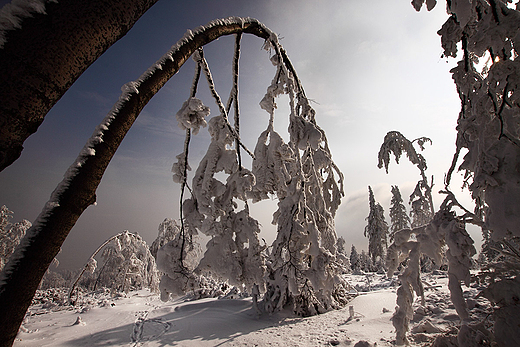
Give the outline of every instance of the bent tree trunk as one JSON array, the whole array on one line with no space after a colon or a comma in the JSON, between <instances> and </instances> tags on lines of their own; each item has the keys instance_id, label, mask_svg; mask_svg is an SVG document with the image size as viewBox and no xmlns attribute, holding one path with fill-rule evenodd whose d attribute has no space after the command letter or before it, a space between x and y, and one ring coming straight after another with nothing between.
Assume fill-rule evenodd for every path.
<instances>
[{"instance_id":1,"label":"bent tree trunk","mask_svg":"<svg viewBox=\"0 0 520 347\"><path fill-rule=\"evenodd\" d=\"M230 19L215 21L205 26L190 32L137 81L127 84L119 100L81 152L76 161L70 168L64 179L53 193L50 200L10 259L0 276L0 346L9 346L13 343L25 314L35 292L46 270L57 253L69 232L81 214L87 207L95 202L95 192L110 161L124 137L143 108L159 90L180 68L189 57L199 48L221 36L242 32L252 34L267 40L272 32L255 19L228 18Z\"/></svg>"},{"instance_id":2,"label":"bent tree trunk","mask_svg":"<svg viewBox=\"0 0 520 347\"><path fill-rule=\"evenodd\" d=\"M30 17L20 18L21 29L4 31L6 43L0 50L0 151L0 171L14 162L21 155L24 141L37 130L47 113L82 73L104 52L114 43L126 34L134 24L157 0L128 0L124 1L106 0L62 0L45 2L45 13L31 13Z\"/></svg>"}]
</instances>

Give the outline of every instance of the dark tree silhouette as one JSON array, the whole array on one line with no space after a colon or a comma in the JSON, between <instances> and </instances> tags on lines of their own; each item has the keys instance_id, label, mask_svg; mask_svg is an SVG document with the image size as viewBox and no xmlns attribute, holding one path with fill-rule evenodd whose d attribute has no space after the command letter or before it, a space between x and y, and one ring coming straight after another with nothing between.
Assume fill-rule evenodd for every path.
<instances>
[{"instance_id":1,"label":"dark tree silhouette","mask_svg":"<svg viewBox=\"0 0 520 347\"><path fill-rule=\"evenodd\" d=\"M44 13L32 12L30 17L20 18L20 29L5 30L5 43L0 46L0 102L0 171L15 161L21 155L24 141L37 130L47 113L82 73L104 52L131 29L134 24L157 0L136 0L118 1L96 0L67 0L56 2L47 0ZM8 4L6 10L15 5Z\"/></svg>"},{"instance_id":2,"label":"dark tree silhouette","mask_svg":"<svg viewBox=\"0 0 520 347\"><path fill-rule=\"evenodd\" d=\"M385 257L388 244L387 242L388 226L384 217L384 211L381 205L377 202L375 200L373 192L370 186L368 187L369 193L369 209L370 207L369 215L366 219L368 224L365 228L364 234L369 240L369 244L368 253L374 265L379 260L384 262Z\"/></svg>"}]
</instances>

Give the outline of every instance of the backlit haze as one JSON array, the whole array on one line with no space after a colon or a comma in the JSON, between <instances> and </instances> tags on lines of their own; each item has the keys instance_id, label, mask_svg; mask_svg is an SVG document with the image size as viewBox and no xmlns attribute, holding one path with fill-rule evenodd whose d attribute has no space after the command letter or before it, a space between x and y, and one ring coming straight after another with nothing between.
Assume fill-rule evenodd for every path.
<instances>
[{"instance_id":1,"label":"backlit haze","mask_svg":"<svg viewBox=\"0 0 520 347\"><path fill-rule=\"evenodd\" d=\"M363 235L368 209L368 185L372 186L376 200L382 204L389 224L390 185L399 185L405 204L419 177L419 170L402 157L400 165L391 162L389 175L377 167L377 154L387 131L398 130L410 140L424 136L431 138L434 143L423 152L429 167L427 174L435 177L435 192L441 189L455 149L456 125L460 103L449 71L456 63L441 57L440 37L436 33L447 18L444 0L432 11L415 12L409 0L339 1L294 0L290 1L180 1L160 0L135 25L128 34L115 44L83 74L48 114L37 132L25 142L22 156L0 174L0 205L6 204L15 213L13 221L34 220L91 134L118 99L123 84L135 80L181 38L186 31L215 19L231 16L254 17L278 34L316 111L316 122L325 130L334 159L345 176L345 196L336 217L337 234L345 238L348 250L353 243L359 250L367 248L367 240ZM139 233L149 244L156 238L158 225L166 218L179 218L179 186L172 181L170 170L176 156L183 151L184 133L177 125L175 114L188 97L195 63L190 60L147 105L126 137L109 166L97 191L97 205L87 208L67 238L58 257L62 268L79 268L104 240L124 230ZM250 35L243 35L240 65L241 138L252 151L258 136L267 126L269 115L258 106L275 72L261 39ZM234 37L223 37L203 48L219 93L225 101L230 91ZM276 200L252 205L251 209L264 228L261 236L270 243L275 237L275 228L270 223ZM194 172L210 141L206 128L192 139L190 165ZM278 99L276 129L287 140L288 98ZM467 191L461 192L461 180L458 173L450 187L467 209L473 209ZM201 79L198 95L216 116L218 109L209 95L205 81ZM444 198L435 194L434 202L437 209ZM480 242L479 231L471 231L475 241Z\"/></svg>"}]
</instances>

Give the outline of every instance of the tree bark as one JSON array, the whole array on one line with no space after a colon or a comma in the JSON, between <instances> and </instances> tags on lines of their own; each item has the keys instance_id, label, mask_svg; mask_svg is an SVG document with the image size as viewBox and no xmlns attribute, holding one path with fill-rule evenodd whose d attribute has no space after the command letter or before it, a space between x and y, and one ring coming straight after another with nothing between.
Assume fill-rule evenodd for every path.
<instances>
[{"instance_id":1,"label":"tree bark","mask_svg":"<svg viewBox=\"0 0 520 347\"><path fill-rule=\"evenodd\" d=\"M90 0L61 0L57 2L47 1L45 10L46 14L34 13L30 17L22 18L21 29L7 31L4 47L0 49L0 119L0 171L11 164L21 155L24 141L37 130L47 113L82 73L104 52L114 43L126 34L134 24L157 0L128 0L124 1Z\"/></svg>"},{"instance_id":2,"label":"tree bark","mask_svg":"<svg viewBox=\"0 0 520 347\"><path fill-rule=\"evenodd\" d=\"M266 40L270 37L271 31L254 19L231 18L223 21L216 21L179 41L179 45L164 56L159 65L155 65L142 75L139 80L129 85L133 91L122 95L112 113L106 117L101 130L102 141L89 141L77 160L69 169L71 173L64 178L26 236L17 249L0 275L0 346L11 346L14 340L35 292L46 270L59 251L62 244L71 229L81 214L87 207L95 202L95 192L110 161L124 137L145 105L180 68L189 57L199 48L221 36L242 32L253 34Z\"/></svg>"}]
</instances>

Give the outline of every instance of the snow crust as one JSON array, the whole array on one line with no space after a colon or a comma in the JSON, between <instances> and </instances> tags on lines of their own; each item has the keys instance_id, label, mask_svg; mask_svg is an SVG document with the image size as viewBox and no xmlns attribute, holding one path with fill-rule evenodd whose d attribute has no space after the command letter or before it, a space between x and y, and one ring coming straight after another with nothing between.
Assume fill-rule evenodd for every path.
<instances>
[{"instance_id":1,"label":"snow crust","mask_svg":"<svg viewBox=\"0 0 520 347\"><path fill-rule=\"evenodd\" d=\"M395 346L395 338L391 323L392 309L396 299L395 286L386 276L373 273L359 275L348 275L344 278L360 290L360 294L343 309L307 318L296 317L288 311L259 316L252 306L252 298L228 299L223 295L219 298L192 300L187 295L165 303L159 300L159 296L143 290L113 297L102 291L84 296L80 304L74 307L60 305L60 292L57 288L46 292L38 292L13 346L90 346L95 345L126 346L131 345L162 346L168 345L179 346L300 346L304 347L324 345L343 346ZM425 304L413 302L414 314L411 322L413 326L408 336L411 346L431 346L436 339L456 342L455 311L450 304L446 272L424 275L420 278L425 284ZM492 311L485 298L476 297L479 287L466 287L465 294L471 303L469 311L474 320L480 320ZM471 324L460 328L466 332L467 342L477 344L486 336ZM369 290L367 279L371 284Z\"/></svg>"}]
</instances>

